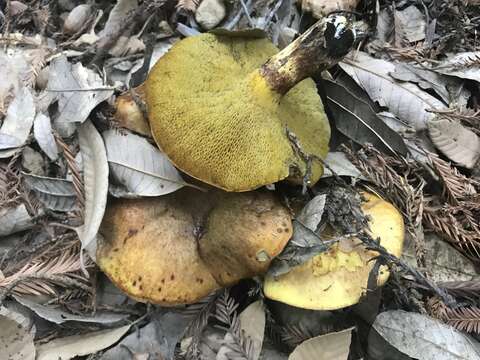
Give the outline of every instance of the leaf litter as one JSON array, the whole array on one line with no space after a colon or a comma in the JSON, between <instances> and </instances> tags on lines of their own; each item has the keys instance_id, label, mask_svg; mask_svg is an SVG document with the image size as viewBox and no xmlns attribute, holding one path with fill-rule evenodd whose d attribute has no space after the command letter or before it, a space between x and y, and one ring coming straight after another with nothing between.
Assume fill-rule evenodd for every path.
<instances>
[{"instance_id":1,"label":"leaf litter","mask_svg":"<svg viewBox=\"0 0 480 360\"><path fill-rule=\"evenodd\" d=\"M425 2L421 4L385 1L344 1L333 4L324 0L300 1L234 1L224 7L225 15L210 13L219 0L179 1L169 7L166 1L144 2L121 0L113 4L62 1L55 7L44 7L44 2L0 4L0 159L0 305L19 304L33 314L28 325L11 307L0 309L0 320L5 330L0 342L7 344L12 359L55 359L59 358L144 359L161 356L166 359L297 359L326 357L325 350L332 349L332 359L386 358L436 358L478 358L478 341L472 336L480 333L480 301L477 269L480 256L480 132L479 107L480 56L475 45L480 8L476 2ZM279 276L317 256L330 253L336 240L326 241L319 236L323 229L351 218L352 207L332 207L327 195L331 189L360 187L391 201L402 214L411 243L401 259L393 258L361 231L353 234L378 253L377 265L388 265L393 278L382 290L380 315L374 312L367 324L357 322L347 309L342 316L311 310L306 316L316 319L320 332L303 325L289 325L274 311L277 304L262 297L262 277L250 279L211 295L201 302L172 309L142 304L124 296L120 289L114 297L103 297L101 289L110 283L94 266L97 233L111 197L155 198L198 183L179 171L152 141L146 126L139 132L114 118L116 100L183 37L200 34L206 20L217 22L216 31L258 29L282 49L319 17L340 7L367 30L354 50L319 83L333 133L322 180L306 192L291 185L279 184L268 188L280 197L293 216L293 234L286 248L273 262L269 272ZM301 315L285 304L281 311L298 320ZM200 239L205 222L197 218L194 231ZM361 305L380 308L366 295ZM18 326L18 336L6 330Z\"/></svg>"}]
</instances>

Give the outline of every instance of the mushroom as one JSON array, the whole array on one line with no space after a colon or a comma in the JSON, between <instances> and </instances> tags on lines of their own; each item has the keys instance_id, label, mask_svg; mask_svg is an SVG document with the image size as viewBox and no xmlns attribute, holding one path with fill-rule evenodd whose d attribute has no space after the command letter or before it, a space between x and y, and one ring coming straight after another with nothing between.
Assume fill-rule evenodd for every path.
<instances>
[{"instance_id":1,"label":"mushroom","mask_svg":"<svg viewBox=\"0 0 480 360\"><path fill-rule=\"evenodd\" d=\"M265 278L264 289L266 297L297 307L315 310L333 310L356 304L366 291L370 272L374 266L373 258L378 255L376 252L367 250L358 238L345 238L327 252L316 256L301 265L295 267L288 273L275 278L269 275ZM393 205L370 193L364 193L363 197L367 200L362 205L363 212L370 217L369 227L373 238L380 238L380 244L390 253L398 257L402 254L404 235L404 228L403 217ZM378 286L384 285L389 276L389 272L385 266L381 266L377 279Z\"/></svg>"},{"instance_id":2,"label":"mushroom","mask_svg":"<svg viewBox=\"0 0 480 360\"><path fill-rule=\"evenodd\" d=\"M268 192L256 192L233 194L217 191L206 193L193 189L184 188L174 193L157 198L115 200L108 206L100 231L101 236L97 251L97 264L118 287L135 299L167 306L194 303L216 289L266 271L271 259L280 253L290 238L292 231L291 221L288 211Z\"/></svg>"},{"instance_id":3,"label":"mushroom","mask_svg":"<svg viewBox=\"0 0 480 360\"><path fill-rule=\"evenodd\" d=\"M155 141L177 167L194 178L228 191L247 191L288 178L296 182L313 184L321 177L323 170L321 162L316 160L326 157L330 135L330 127L314 82L309 76L334 64L347 53L353 44L355 33L344 16L335 15L320 20L297 39L280 52L267 38L250 37L207 33L190 37L178 42L155 64L144 85L148 117Z\"/></svg>"}]
</instances>

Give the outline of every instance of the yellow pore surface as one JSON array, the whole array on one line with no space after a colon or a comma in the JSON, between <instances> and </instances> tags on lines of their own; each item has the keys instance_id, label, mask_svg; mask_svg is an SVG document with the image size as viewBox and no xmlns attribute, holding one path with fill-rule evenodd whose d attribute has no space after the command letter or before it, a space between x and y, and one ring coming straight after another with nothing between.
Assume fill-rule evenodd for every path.
<instances>
[{"instance_id":1,"label":"yellow pore surface","mask_svg":"<svg viewBox=\"0 0 480 360\"><path fill-rule=\"evenodd\" d=\"M279 51L268 39L228 37L209 34L203 34L181 40L164 56L159 60L150 73L145 86L149 120L153 135L158 145L181 170L202 181L228 191L246 191L287 178L291 175L291 169L298 169L297 180L305 174L306 164L296 153L287 137L287 128L296 135L304 152L324 158L327 154L330 135L330 128L313 80L307 79L298 84L282 97L270 90L264 79L257 70L269 57ZM311 180L314 184L323 172L321 165L314 162Z\"/></svg>"},{"instance_id":2,"label":"yellow pore surface","mask_svg":"<svg viewBox=\"0 0 480 360\"><path fill-rule=\"evenodd\" d=\"M332 247L330 251L316 256L305 263L292 269L289 273L277 278L267 277L264 284L264 292L267 297L294 306L308 309L325 310L333 310L356 304L367 289L368 278L375 262L369 260L376 256L376 252L366 250L358 239L342 239L337 246ZM385 247L387 251L398 257L402 254L404 235L404 225L402 216L393 205L371 194L365 193L364 196L368 201L362 205L363 212L371 217L370 227L373 238L380 238L380 244ZM377 279L378 285L382 285L387 281L389 273L386 267L382 266Z\"/></svg>"}]
</instances>

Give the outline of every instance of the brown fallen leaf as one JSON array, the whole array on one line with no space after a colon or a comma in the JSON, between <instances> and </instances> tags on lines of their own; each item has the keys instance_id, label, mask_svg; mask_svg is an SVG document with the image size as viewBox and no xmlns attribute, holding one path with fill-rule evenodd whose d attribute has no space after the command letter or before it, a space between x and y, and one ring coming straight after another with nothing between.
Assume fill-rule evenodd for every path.
<instances>
[{"instance_id":1,"label":"brown fallen leaf","mask_svg":"<svg viewBox=\"0 0 480 360\"><path fill-rule=\"evenodd\" d=\"M306 12L311 12L315 18L320 18L334 11L339 10L350 10L354 9L357 5L359 1L357 0L338 0L334 1L328 0L297 0L298 3L301 3L302 10Z\"/></svg>"}]
</instances>

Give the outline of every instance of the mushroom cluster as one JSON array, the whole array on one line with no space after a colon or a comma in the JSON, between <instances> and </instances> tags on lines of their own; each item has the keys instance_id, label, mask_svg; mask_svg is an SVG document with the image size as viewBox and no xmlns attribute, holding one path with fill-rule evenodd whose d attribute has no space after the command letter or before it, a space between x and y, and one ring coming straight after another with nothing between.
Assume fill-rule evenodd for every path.
<instances>
[{"instance_id":1,"label":"mushroom cluster","mask_svg":"<svg viewBox=\"0 0 480 360\"><path fill-rule=\"evenodd\" d=\"M306 185L315 185L323 171L321 159L328 153L330 129L315 83L308 77L338 62L352 47L355 32L344 17L335 15L319 21L281 52L266 38L233 33L207 33L181 40L157 62L137 94L145 99L148 120L146 124L134 101L119 98L116 117L124 126L141 134L151 131L157 145L181 171L202 182L207 193L188 187L159 198L114 200L109 203L100 231L101 237L97 251L97 263L115 284L135 299L169 306L195 302L216 289L234 284L241 279L265 273L274 257L280 254L292 235L291 214L271 192L259 188L285 179ZM369 261L374 254L365 250L354 240L345 240L327 253L317 256L278 279L266 277L265 294L273 299L297 306L315 309L327 309L339 304L346 306L358 301L371 268ZM401 217L379 218L394 213L388 204L370 196L364 210L374 218L372 234L381 236L383 245L396 254L402 249L399 240ZM395 227L394 237L385 236L385 226ZM384 281L387 275L381 275L379 282Z\"/></svg>"}]
</instances>

